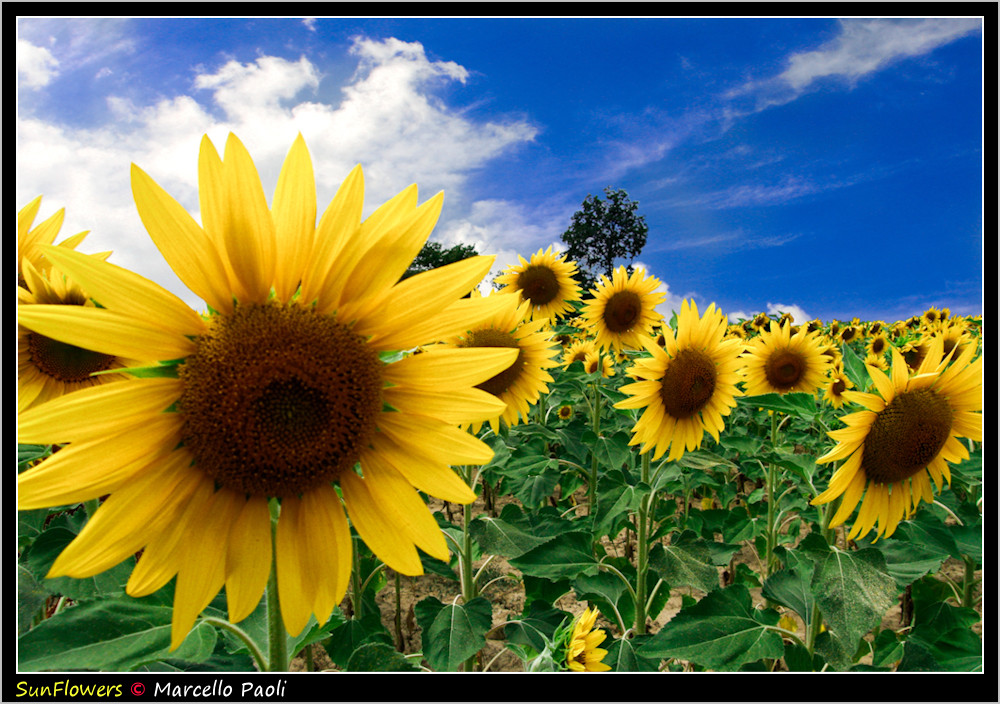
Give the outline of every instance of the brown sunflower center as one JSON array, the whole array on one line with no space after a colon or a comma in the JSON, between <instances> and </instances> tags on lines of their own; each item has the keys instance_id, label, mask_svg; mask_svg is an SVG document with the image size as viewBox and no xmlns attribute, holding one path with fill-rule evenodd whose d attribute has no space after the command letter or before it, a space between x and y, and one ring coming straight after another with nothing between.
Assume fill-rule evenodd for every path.
<instances>
[{"instance_id":1,"label":"brown sunflower center","mask_svg":"<svg viewBox=\"0 0 1000 704\"><path fill-rule=\"evenodd\" d=\"M710 400L715 390L717 375L715 363L708 355L701 351L692 349L685 349L672 359L661 380L660 395L667 413L675 419L685 419L693 416L703 409Z\"/></svg>"},{"instance_id":2,"label":"brown sunflower center","mask_svg":"<svg viewBox=\"0 0 1000 704\"><path fill-rule=\"evenodd\" d=\"M638 294L632 291L625 290L614 293L607 301L604 312L604 322L609 331L616 333L628 332L639 321L642 310L641 300Z\"/></svg>"},{"instance_id":3,"label":"brown sunflower center","mask_svg":"<svg viewBox=\"0 0 1000 704\"><path fill-rule=\"evenodd\" d=\"M785 392L791 389L799 382L806 370L805 359L799 354L791 350L779 350L772 354L768 359L764 367L765 376L769 384L780 391Z\"/></svg>"},{"instance_id":4,"label":"brown sunflower center","mask_svg":"<svg viewBox=\"0 0 1000 704\"><path fill-rule=\"evenodd\" d=\"M382 404L381 361L365 340L331 317L293 306L255 304L238 307L231 316L215 318L210 331L197 339L198 350L180 367L179 376L186 384L178 405L184 417L183 442L195 458L196 464L219 484L247 494L280 497L300 494L351 469L374 433Z\"/></svg>"},{"instance_id":5,"label":"brown sunflower center","mask_svg":"<svg viewBox=\"0 0 1000 704\"><path fill-rule=\"evenodd\" d=\"M518 348L519 352L517 357L510 367L477 386L477 388L484 390L498 397L512 386L520 376L525 362L524 350L520 348L517 340L512 334L491 328L472 331L466 338L462 347L485 347Z\"/></svg>"},{"instance_id":6,"label":"brown sunflower center","mask_svg":"<svg viewBox=\"0 0 1000 704\"><path fill-rule=\"evenodd\" d=\"M548 267L537 265L528 265L518 277L517 284L524 298L531 301L533 306L542 306L548 304L557 297L560 289L559 283L554 271Z\"/></svg>"},{"instance_id":7,"label":"brown sunflower center","mask_svg":"<svg viewBox=\"0 0 1000 704\"><path fill-rule=\"evenodd\" d=\"M63 383L81 383L91 379L91 373L108 370L116 360L114 356L92 351L52 339L31 331L27 336L27 345L32 363L40 372Z\"/></svg>"},{"instance_id":8,"label":"brown sunflower center","mask_svg":"<svg viewBox=\"0 0 1000 704\"><path fill-rule=\"evenodd\" d=\"M940 452L951 432L953 413L949 403L934 391L927 389L918 391L905 392L897 395L875 419L865 439L862 460L862 467L868 479L878 483L889 483L904 480L922 470Z\"/></svg>"},{"instance_id":9,"label":"brown sunflower center","mask_svg":"<svg viewBox=\"0 0 1000 704\"><path fill-rule=\"evenodd\" d=\"M835 396L840 397L847 389L846 382L841 378L837 378L831 386L831 393Z\"/></svg>"}]
</instances>

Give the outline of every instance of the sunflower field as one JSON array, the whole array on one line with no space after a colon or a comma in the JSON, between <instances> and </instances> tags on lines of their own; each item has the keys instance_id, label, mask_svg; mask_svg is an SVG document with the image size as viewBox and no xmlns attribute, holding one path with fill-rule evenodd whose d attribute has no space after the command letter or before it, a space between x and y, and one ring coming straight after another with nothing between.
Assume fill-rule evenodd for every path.
<instances>
[{"instance_id":1,"label":"sunflower field","mask_svg":"<svg viewBox=\"0 0 1000 704\"><path fill-rule=\"evenodd\" d=\"M200 225L140 167L133 167L133 193L143 223L163 256L207 308L197 312L151 281L113 264L113 253L83 254L82 233L54 245L62 215L35 225L39 198L19 212L18 670L22 672L702 672L982 672L982 319L933 308L903 321L794 321L786 314L731 320L713 304L702 310L691 300L664 320L659 280L621 267L584 292L575 284L576 265L549 249L519 259L480 294L494 257L476 257L400 279L433 230L441 207L440 195L419 204L412 186L362 220L363 174L354 170L324 213L317 212L311 160L301 137L292 146L269 206L247 150L231 135L221 157L206 137L199 161Z\"/></svg>"}]
</instances>

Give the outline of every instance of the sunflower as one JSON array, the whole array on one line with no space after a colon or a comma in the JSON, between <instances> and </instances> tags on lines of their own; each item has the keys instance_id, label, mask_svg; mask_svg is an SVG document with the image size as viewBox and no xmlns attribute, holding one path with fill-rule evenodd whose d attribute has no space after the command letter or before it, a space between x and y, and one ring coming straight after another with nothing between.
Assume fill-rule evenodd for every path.
<instances>
[{"instance_id":1,"label":"sunflower","mask_svg":"<svg viewBox=\"0 0 1000 704\"><path fill-rule=\"evenodd\" d=\"M969 453L959 437L982 441L982 356L972 362L973 348L967 348L956 358L944 354L941 340L936 338L916 373L911 373L901 352L893 348L890 375L870 365L867 369L877 393L846 391L845 398L866 408L841 418L847 427L828 432L838 445L818 459L816 463L843 462L833 475L828 488L812 500L813 505L824 504L842 496L842 502L829 526L841 525L861 501L861 508L847 539L867 534L877 523L876 537L892 535L900 520L909 517L921 501L933 502L932 480L939 491L950 478L948 463L968 459Z\"/></svg>"},{"instance_id":2,"label":"sunflower","mask_svg":"<svg viewBox=\"0 0 1000 704\"><path fill-rule=\"evenodd\" d=\"M599 352L591 352L585 357L584 364L584 371L588 374L593 374L599 371L604 379L615 376L614 363L609 356L603 355Z\"/></svg>"},{"instance_id":3,"label":"sunflower","mask_svg":"<svg viewBox=\"0 0 1000 704\"><path fill-rule=\"evenodd\" d=\"M503 286L501 293L518 293L521 301L530 301L530 317L554 320L573 309L572 302L581 300L581 291L574 278L577 271L576 262L567 262L564 257L557 257L550 246L545 250L540 250L532 256L529 262L519 255L519 264L509 266L504 273L496 277L495 282Z\"/></svg>"},{"instance_id":4,"label":"sunflower","mask_svg":"<svg viewBox=\"0 0 1000 704\"><path fill-rule=\"evenodd\" d=\"M595 628L598 610L587 608L576 620L569 643L566 649L566 666L569 670L577 672L597 672L610 671L612 667L602 662L608 651L599 647L606 639L606 634L604 630Z\"/></svg>"},{"instance_id":5,"label":"sunflower","mask_svg":"<svg viewBox=\"0 0 1000 704\"><path fill-rule=\"evenodd\" d=\"M584 362L588 355L599 351L594 340L589 339L575 340L565 349L562 359L563 368L568 368L573 362L577 361Z\"/></svg>"},{"instance_id":6,"label":"sunflower","mask_svg":"<svg viewBox=\"0 0 1000 704\"><path fill-rule=\"evenodd\" d=\"M574 410L572 406L573 405L565 404L560 406L558 410L558 419L565 421L572 419L574 415Z\"/></svg>"},{"instance_id":7,"label":"sunflower","mask_svg":"<svg viewBox=\"0 0 1000 704\"><path fill-rule=\"evenodd\" d=\"M18 408L19 412L74 391L123 379L123 375L112 371L140 363L136 360L66 343L18 325ZM55 267L47 265L48 276L41 274L26 256L22 263L23 283L18 290L19 306L65 306L95 308L95 304L80 287L72 282Z\"/></svg>"},{"instance_id":8,"label":"sunflower","mask_svg":"<svg viewBox=\"0 0 1000 704\"><path fill-rule=\"evenodd\" d=\"M488 421L495 432L499 430L501 419L510 427L528 416L529 406L535 404L553 380L547 369L558 364L553 358L557 351L550 343L550 333L547 327L547 319L525 320L530 314L530 303L513 297L497 295L485 298L497 298L502 306L490 316L471 326L468 330L443 341L442 346L458 348L500 348L517 350L516 360L505 369L479 384L478 388L489 393L504 404ZM478 432L481 423L473 422L473 432Z\"/></svg>"},{"instance_id":9,"label":"sunflower","mask_svg":"<svg viewBox=\"0 0 1000 704\"><path fill-rule=\"evenodd\" d=\"M494 416L504 407L493 395L474 387L508 367L517 355L509 349L456 349L396 354L468 328L498 307L492 299L462 299L487 273L494 257L476 257L399 280L430 234L442 205L441 193L418 207L416 185L404 190L362 221L363 177L359 166L350 173L317 225L313 168L301 134L287 153L270 209L249 152L230 134L222 159L205 136L198 161L202 226L140 168L132 166L132 186L138 212L152 239L181 280L210 306L204 318L172 294L140 276L63 248L46 248L45 253L104 306L19 306L20 322L37 333L107 354L170 361L152 370L135 370L135 378L79 391L19 414L19 442L69 444L18 479L19 510L58 506L110 495L52 565L49 576L90 577L143 550L125 589L132 596L150 595L176 575L171 648L178 647L205 606L225 587L230 620L236 624L254 610L274 569L283 623L290 634L300 634L312 614L324 623L345 594L351 569L350 522L376 555L392 568L408 576L423 572L417 549L447 560L446 540L416 490L463 504L476 498L449 465L488 462L493 451L457 425ZM278 514L272 564L272 513Z\"/></svg>"},{"instance_id":10,"label":"sunflower","mask_svg":"<svg viewBox=\"0 0 1000 704\"><path fill-rule=\"evenodd\" d=\"M603 349L613 349L618 352L624 348L642 349L655 326L662 320L662 316L655 310L655 306L663 302L666 294L656 290L661 284L657 278L647 275L643 269L636 269L630 277L623 265L614 271L611 281L604 274L582 312L582 318L594 336L597 345Z\"/></svg>"},{"instance_id":11,"label":"sunflower","mask_svg":"<svg viewBox=\"0 0 1000 704\"><path fill-rule=\"evenodd\" d=\"M771 393L783 394L793 392L813 393L823 385L831 360L824 352L824 348L816 334L810 333L805 326L793 335L787 327L780 327L773 321L768 331L761 331L760 335L752 341L746 353L745 390L747 397Z\"/></svg>"},{"instance_id":12,"label":"sunflower","mask_svg":"<svg viewBox=\"0 0 1000 704\"><path fill-rule=\"evenodd\" d=\"M107 372L136 362L67 344L18 326L18 412L75 390L120 379L120 375ZM95 307L82 288L65 277L43 254L42 248L53 243L63 221L64 213L62 209L35 227L31 227L41 202L41 195L18 212L18 305L58 305ZM60 247L73 249L83 240L88 232L81 232L61 242ZM90 256L105 260L109 252Z\"/></svg>"},{"instance_id":13,"label":"sunflower","mask_svg":"<svg viewBox=\"0 0 1000 704\"><path fill-rule=\"evenodd\" d=\"M844 402L844 392L854 387L854 385L846 375L841 365L836 365L830 369L829 378L824 387L823 400L835 408L841 408Z\"/></svg>"},{"instance_id":14,"label":"sunflower","mask_svg":"<svg viewBox=\"0 0 1000 704\"><path fill-rule=\"evenodd\" d=\"M42 196L38 196L18 212L17 232L18 236L17 249L19 285L23 287L25 283L23 268L23 264L26 259L39 274L46 275L51 264L42 254L41 247L53 244L65 218L65 209L61 209L36 226L32 226L40 208ZM89 232L83 231L60 242L59 246L72 249L79 245Z\"/></svg>"},{"instance_id":15,"label":"sunflower","mask_svg":"<svg viewBox=\"0 0 1000 704\"><path fill-rule=\"evenodd\" d=\"M717 440L724 427L724 418L736 406L735 398L739 393L741 339L725 338L726 319L713 303L700 319L696 304L684 300L677 322L677 334L665 326L666 345L662 349L649 338L646 347L652 357L637 360L627 374L640 380L624 386L619 390L631 397L615 404L615 408L628 409L645 408L633 429L632 445L642 443L642 454L655 447L654 461L670 448L669 460L679 459L685 451L699 448L705 431Z\"/></svg>"}]
</instances>

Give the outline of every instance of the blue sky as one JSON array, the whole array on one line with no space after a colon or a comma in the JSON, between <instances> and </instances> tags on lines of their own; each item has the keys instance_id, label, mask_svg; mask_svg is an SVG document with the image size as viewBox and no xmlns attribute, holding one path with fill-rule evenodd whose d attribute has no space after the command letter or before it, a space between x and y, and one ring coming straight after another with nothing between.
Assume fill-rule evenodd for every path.
<instances>
[{"instance_id":1,"label":"blue sky","mask_svg":"<svg viewBox=\"0 0 1000 704\"><path fill-rule=\"evenodd\" d=\"M138 164L197 216L197 150L206 132L220 148L229 130L237 133L254 157L269 196L289 144L301 131L313 155L321 210L354 164L364 165L368 210L415 181L423 199L444 189L445 209L432 237L447 246L463 242L497 258L496 270L555 244L586 196L610 186L627 190L650 225L647 244L636 261L664 283L666 315L686 297L705 307L713 301L732 318L785 309L800 319L897 321L938 306L959 314L983 313L983 18L918 18L568 18L416 19L312 18L20 18L18 22L17 207L42 193L41 218L65 206L63 236L90 229L83 251L113 250L111 261L138 271L201 307L169 271L142 228L130 196L129 164Z\"/></svg>"}]
</instances>

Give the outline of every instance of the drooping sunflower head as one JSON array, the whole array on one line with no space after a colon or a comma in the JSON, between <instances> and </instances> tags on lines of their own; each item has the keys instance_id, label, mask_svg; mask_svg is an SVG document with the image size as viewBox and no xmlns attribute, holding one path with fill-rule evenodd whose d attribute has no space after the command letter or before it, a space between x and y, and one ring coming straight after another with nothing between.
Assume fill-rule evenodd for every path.
<instances>
[{"instance_id":1,"label":"drooping sunflower head","mask_svg":"<svg viewBox=\"0 0 1000 704\"><path fill-rule=\"evenodd\" d=\"M803 326L794 336L787 327L780 327L773 321L769 330L763 331L752 342L745 355L746 367L746 395L752 396L770 393L783 394L793 392L813 393L823 385L826 373L831 361L824 353L824 349L818 336Z\"/></svg>"},{"instance_id":2,"label":"drooping sunflower head","mask_svg":"<svg viewBox=\"0 0 1000 704\"><path fill-rule=\"evenodd\" d=\"M842 496L842 502L829 524L834 527L846 521L860 502L861 506L848 538L853 539L876 528L876 537L892 535L900 521L910 516L921 501L933 502L932 480L939 492L950 479L949 462L959 462L969 457L968 449L957 439L961 437L982 441L982 357L973 360L974 349L968 348L958 357L944 355L941 342L937 339L915 373L911 373L901 352L894 348L890 375L871 365L866 366L877 393L845 391L844 398L865 408L841 418L846 427L828 433L838 444L816 461L820 464L841 461L826 490L813 499L813 505L822 505Z\"/></svg>"},{"instance_id":3,"label":"drooping sunflower head","mask_svg":"<svg viewBox=\"0 0 1000 704\"><path fill-rule=\"evenodd\" d=\"M103 354L161 362L133 371L134 378L75 392L19 414L19 442L67 445L18 477L19 509L58 506L108 496L77 538L57 557L49 576L91 577L142 551L126 589L133 597L153 593L176 575L172 648L178 648L203 608L225 587L233 624L248 616L258 604L272 568L272 510L278 514L273 546L281 611L288 633L300 634L312 614L323 623L344 595L351 570L351 525L377 556L402 574L422 574L418 549L445 560L449 554L442 533L416 490L464 504L476 498L450 465L481 464L492 457L491 449L458 426L498 416L507 406L480 387L512 365L518 353L511 349L440 349L432 343L473 328L503 308L501 297L463 298L488 272L494 257L474 257L400 280L426 241L440 212L440 194L420 205L413 185L361 220L364 188L360 167L352 171L317 224L313 167L301 136L288 152L271 205L266 202L256 170L242 143L231 134L222 159L206 137L199 156L201 226L139 167L133 167L133 191L139 215L157 247L182 281L208 304L209 316L200 315L171 293L139 275L61 247L48 247L45 254L102 305L20 305L19 322L31 332ZM399 353L427 345L419 354Z\"/></svg>"},{"instance_id":4,"label":"drooping sunflower head","mask_svg":"<svg viewBox=\"0 0 1000 704\"><path fill-rule=\"evenodd\" d=\"M529 317L553 320L564 315L573 308L573 302L581 300L581 290L574 278L577 271L576 263L566 261L565 256L557 256L550 245L546 250L540 250L531 256L530 262L519 255L519 264L509 266L504 273L496 277L495 282L503 286L502 293L517 293L522 301L530 302Z\"/></svg>"},{"instance_id":5,"label":"drooping sunflower head","mask_svg":"<svg viewBox=\"0 0 1000 704\"><path fill-rule=\"evenodd\" d=\"M447 338L442 345L459 348L499 348L517 350L517 356L512 365L476 386L496 397L505 404L505 409L489 419L493 431L499 430L501 420L510 427L527 418L530 407L537 402L553 380L547 369L559 365L554 358L559 350L552 344L546 318L529 320L529 301L520 302L514 297L496 295L504 305L492 315L463 333ZM473 431L477 432L481 424L473 423Z\"/></svg>"},{"instance_id":6,"label":"drooping sunflower head","mask_svg":"<svg viewBox=\"0 0 1000 704\"><path fill-rule=\"evenodd\" d=\"M666 294L658 290L662 283L655 277L647 276L644 269L636 269L630 276L622 265L614 271L612 279L603 276L583 309L582 318L592 333L598 346L604 349L613 349L617 352L623 349L642 349L654 328L663 318L656 310L656 306L665 300Z\"/></svg>"},{"instance_id":7,"label":"drooping sunflower head","mask_svg":"<svg viewBox=\"0 0 1000 704\"><path fill-rule=\"evenodd\" d=\"M595 609L587 608L577 619L574 623L572 633L567 643L565 663L568 670L576 672L597 672L610 671L611 667L603 662L604 657L608 654L607 650L599 647L607 638L605 631L595 627L599 612Z\"/></svg>"},{"instance_id":8,"label":"drooping sunflower head","mask_svg":"<svg viewBox=\"0 0 1000 704\"><path fill-rule=\"evenodd\" d=\"M669 460L679 459L685 451L699 448L705 431L717 440L724 427L724 419L736 404L735 397L740 394L737 385L740 379L742 341L737 338L725 338L726 322L722 313L712 304L700 319L696 304L685 300L678 318L676 333L665 326L666 345L662 348L651 341L645 346L652 356L638 359L627 374L638 381L621 387L621 391L631 397L614 404L617 409L645 409L633 428L630 444L641 444L643 453L655 448L653 459L657 459L670 448Z\"/></svg>"}]
</instances>

